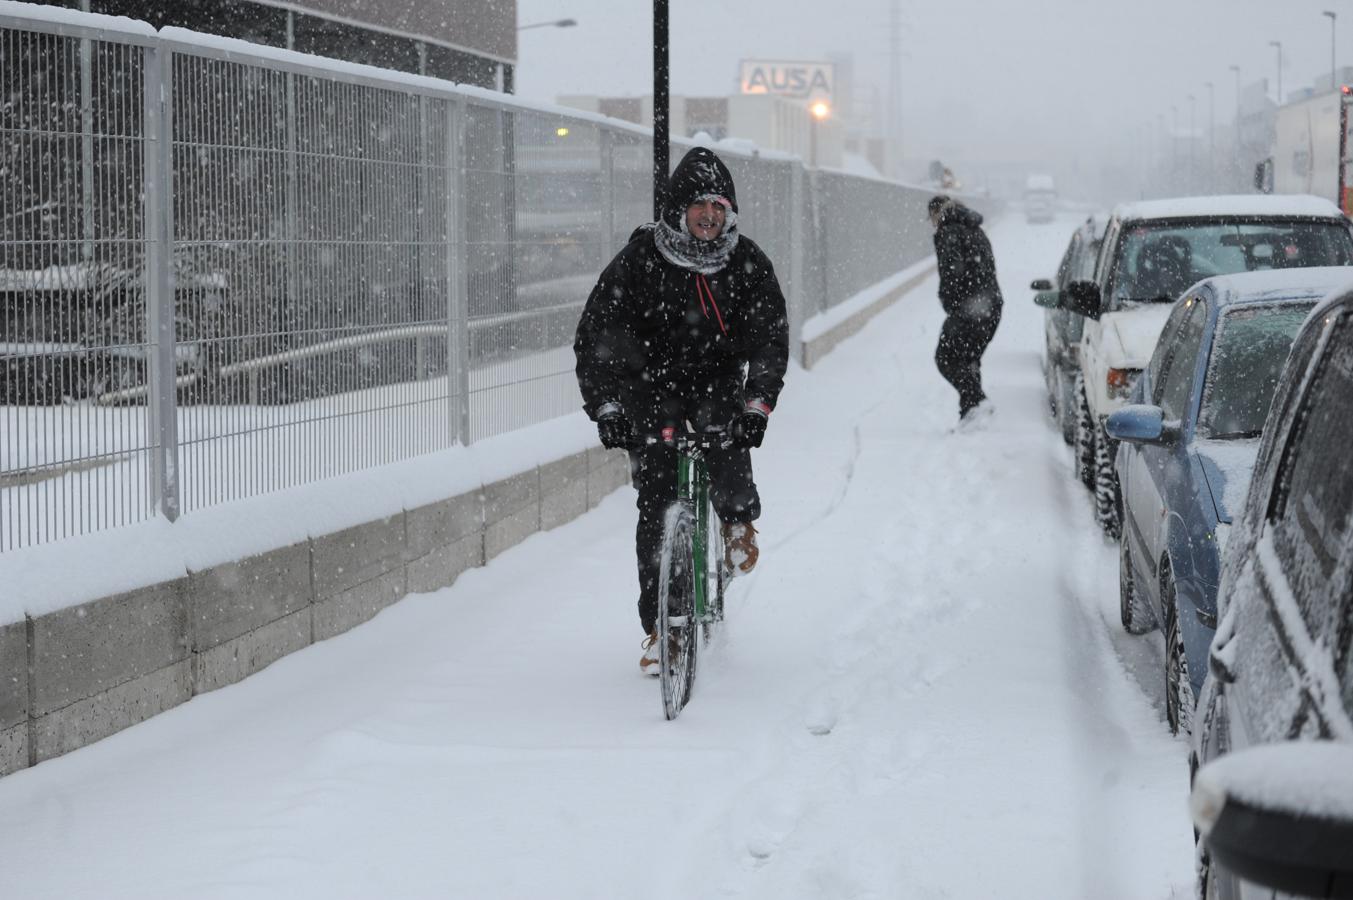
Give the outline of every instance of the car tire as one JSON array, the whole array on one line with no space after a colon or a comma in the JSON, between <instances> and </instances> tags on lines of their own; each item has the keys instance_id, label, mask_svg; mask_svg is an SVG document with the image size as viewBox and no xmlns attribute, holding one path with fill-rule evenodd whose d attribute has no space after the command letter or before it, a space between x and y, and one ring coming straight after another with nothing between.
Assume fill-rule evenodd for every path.
<instances>
[{"instance_id":1,"label":"car tire","mask_svg":"<svg viewBox=\"0 0 1353 900\"><path fill-rule=\"evenodd\" d=\"M1077 417L1074 411L1077 394L1074 393L1075 381L1060 365L1057 370L1058 378L1058 421L1064 443L1074 448L1076 439Z\"/></svg>"},{"instance_id":2,"label":"car tire","mask_svg":"<svg viewBox=\"0 0 1353 900\"><path fill-rule=\"evenodd\" d=\"M1096 434L1095 429L1096 422L1086 399L1082 377L1077 375L1075 383L1074 394L1077 399L1077 411L1075 427L1075 442L1073 448L1077 477L1086 488L1094 490L1094 474Z\"/></svg>"},{"instance_id":3,"label":"car tire","mask_svg":"<svg viewBox=\"0 0 1353 900\"><path fill-rule=\"evenodd\" d=\"M1113 454L1116 450L1114 443L1102 435L1096 440L1093 488L1095 496L1095 508L1096 520L1104 534L1111 539L1117 540L1121 532L1121 494L1113 462Z\"/></svg>"},{"instance_id":4,"label":"car tire","mask_svg":"<svg viewBox=\"0 0 1353 900\"><path fill-rule=\"evenodd\" d=\"M1120 570L1120 618L1126 632L1133 635L1145 634L1153 630L1156 624L1150 612L1147 602L1143 600L1137 587L1137 580L1131 565L1131 555L1125 534L1120 540L1119 566Z\"/></svg>"},{"instance_id":5,"label":"car tire","mask_svg":"<svg viewBox=\"0 0 1353 900\"><path fill-rule=\"evenodd\" d=\"M1177 594L1173 580L1168 571L1163 575L1162 594L1165 640L1165 655L1164 674L1166 719L1172 734L1190 734L1195 700L1189 676L1187 659L1179 622Z\"/></svg>"}]
</instances>

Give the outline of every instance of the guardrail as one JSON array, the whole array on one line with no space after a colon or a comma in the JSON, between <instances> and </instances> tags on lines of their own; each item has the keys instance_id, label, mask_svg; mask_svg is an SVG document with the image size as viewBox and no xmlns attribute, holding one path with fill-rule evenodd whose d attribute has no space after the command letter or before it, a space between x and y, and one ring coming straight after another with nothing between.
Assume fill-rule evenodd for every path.
<instances>
[{"instance_id":1,"label":"guardrail","mask_svg":"<svg viewBox=\"0 0 1353 900\"><path fill-rule=\"evenodd\" d=\"M251 496L462 444L574 411L579 407L570 349L574 322L591 282L650 210L651 137L645 130L613 120L522 103L510 96L203 35L43 7L0 4L0 73L12 102L0 105L0 166L13 173L0 186L0 349L0 397L0 552ZM738 183L741 227L776 261L796 337L806 320L929 253L923 189L806 168L794 157L720 148Z\"/></svg>"}]
</instances>

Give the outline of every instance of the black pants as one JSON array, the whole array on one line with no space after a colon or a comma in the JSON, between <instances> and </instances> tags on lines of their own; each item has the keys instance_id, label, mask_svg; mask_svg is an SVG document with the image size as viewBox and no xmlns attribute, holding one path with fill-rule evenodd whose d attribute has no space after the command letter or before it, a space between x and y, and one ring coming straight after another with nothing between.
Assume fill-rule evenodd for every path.
<instances>
[{"instance_id":1,"label":"black pants","mask_svg":"<svg viewBox=\"0 0 1353 900\"><path fill-rule=\"evenodd\" d=\"M982 356L994 336L1000 320L1000 313L998 309L992 316L979 319L973 319L952 315L947 317L942 327L935 357L937 367L942 376L959 392L960 415L964 414L987 398L982 389L980 365Z\"/></svg>"},{"instance_id":2,"label":"black pants","mask_svg":"<svg viewBox=\"0 0 1353 900\"><path fill-rule=\"evenodd\" d=\"M640 589L639 614L645 634L655 631L658 609L658 585L665 512L677 496L675 448L659 443L630 454L631 473L638 492L637 503L639 514L636 536L636 551ZM724 426L744 407L740 385L725 382L687 393L694 399L668 398L638 409L637 422L640 434L656 434L665 426L684 428L687 420L699 431ZM732 448L708 452L706 461L710 476L712 504L722 522L751 522L760 516L760 500L753 478L750 450Z\"/></svg>"}]
</instances>

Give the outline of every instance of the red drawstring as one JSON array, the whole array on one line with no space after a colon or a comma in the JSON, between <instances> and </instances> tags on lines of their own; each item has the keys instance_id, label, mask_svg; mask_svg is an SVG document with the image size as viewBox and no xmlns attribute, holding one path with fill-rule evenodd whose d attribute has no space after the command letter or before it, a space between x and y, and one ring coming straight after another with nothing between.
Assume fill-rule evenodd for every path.
<instances>
[{"instance_id":1,"label":"red drawstring","mask_svg":"<svg viewBox=\"0 0 1353 900\"><path fill-rule=\"evenodd\" d=\"M709 314L705 299L705 293L708 293L709 304L713 306L716 320L726 337L728 333L711 289L704 275L697 273L697 293L699 297L703 314L708 318Z\"/></svg>"}]
</instances>

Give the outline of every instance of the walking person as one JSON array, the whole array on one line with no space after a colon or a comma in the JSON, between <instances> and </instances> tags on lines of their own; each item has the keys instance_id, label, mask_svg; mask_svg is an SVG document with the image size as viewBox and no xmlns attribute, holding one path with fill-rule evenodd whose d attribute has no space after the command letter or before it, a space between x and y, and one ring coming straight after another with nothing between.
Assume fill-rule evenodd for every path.
<instances>
[{"instance_id":1,"label":"walking person","mask_svg":"<svg viewBox=\"0 0 1353 900\"><path fill-rule=\"evenodd\" d=\"M1000 323L1003 301L996 275L994 258L989 240L981 228L983 216L945 195L932 197L928 204L929 218L935 230L934 241L940 282L939 297L946 316L939 338L935 359L939 372L959 393L959 430L971 428L991 415L992 406L982 388L981 359Z\"/></svg>"},{"instance_id":2,"label":"walking person","mask_svg":"<svg viewBox=\"0 0 1353 900\"><path fill-rule=\"evenodd\" d=\"M734 446L707 454L713 505L722 523L726 564L735 575L751 571L759 558L754 523L762 509L752 470L750 448L759 447L782 387L788 359L788 328L785 301L769 259L753 241L737 232L737 198L730 171L711 150L696 148L687 153L671 175L661 219L636 230L628 243L603 271L584 308L575 337L576 373L586 412L596 423L603 446L628 449L639 514L636 536L640 623L646 635L640 666L645 674L658 675L657 592L665 511L676 498L676 449L662 442L635 445L635 437L656 436L668 428L684 429L688 421L698 432L728 426Z\"/></svg>"}]
</instances>

